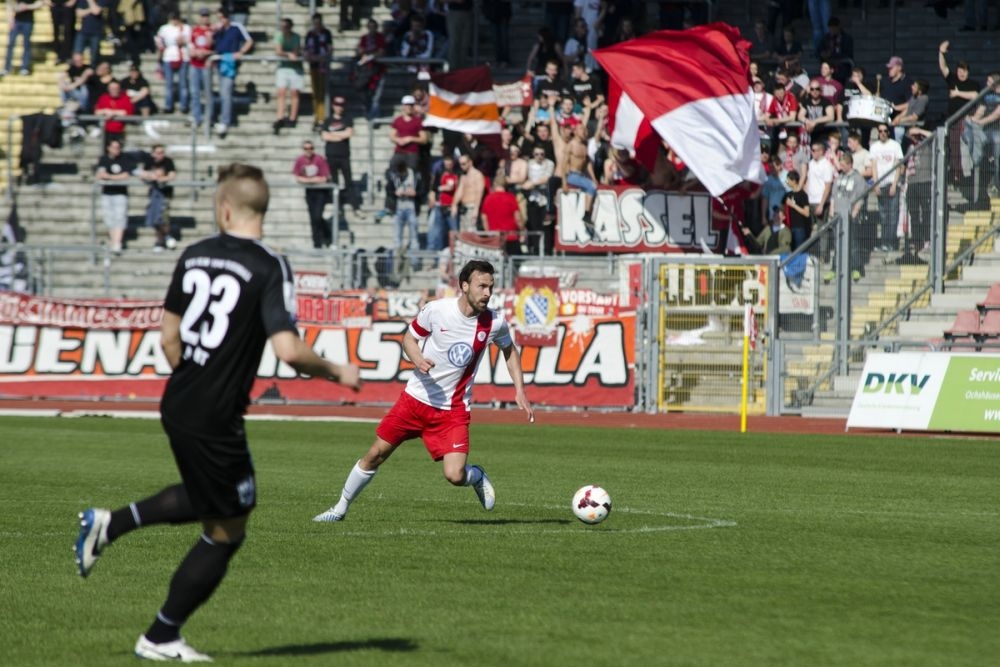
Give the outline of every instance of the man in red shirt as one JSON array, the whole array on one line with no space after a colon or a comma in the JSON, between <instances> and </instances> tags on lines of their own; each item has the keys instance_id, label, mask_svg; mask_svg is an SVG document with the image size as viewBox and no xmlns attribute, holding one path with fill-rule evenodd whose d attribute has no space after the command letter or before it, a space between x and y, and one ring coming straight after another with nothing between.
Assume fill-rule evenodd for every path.
<instances>
[{"instance_id":1,"label":"man in red shirt","mask_svg":"<svg viewBox=\"0 0 1000 667\"><path fill-rule=\"evenodd\" d=\"M205 104L202 99L203 91L208 91L208 79L209 71L207 67L208 59L213 53L214 35L211 23L211 11L207 8L200 8L199 13L199 19L197 24L192 27L191 32L189 83L191 102L192 121L195 125L200 127L203 121Z\"/></svg>"},{"instance_id":2,"label":"man in red shirt","mask_svg":"<svg viewBox=\"0 0 1000 667\"><path fill-rule=\"evenodd\" d=\"M401 101L403 108L402 114L396 117L392 122L390 130L390 139L395 146L394 155L402 155L408 167L418 173L419 152L420 146L428 142L428 134L424 128L422 120L415 112L416 99L411 95L405 95Z\"/></svg>"},{"instance_id":3,"label":"man in red shirt","mask_svg":"<svg viewBox=\"0 0 1000 667\"><path fill-rule=\"evenodd\" d=\"M458 223L451 215L451 209L458 183L458 176L455 170L454 156L446 148L441 160L440 171L435 173L433 179L433 184L428 195L428 205L431 212L427 240L427 250L440 251L449 244L449 231L458 231Z\"/></svg>"},{"instance_id":4,"label":"man in red shirt","mask_svg":"<svg viewBox=\"0 0 1000 667\"><path fill-rule=\"evenodd\" d=\"M768 112L767 125L772 128L772 145L777 145L779 141L779 135L782 130L786 130L788 134L798 133L798 123L797 118L799 105L794 95L787 91L784 86L776 82L773 91L773 97Z\"/></svg>"},{"instance_id":5,"label":"man in red shirt","mask_svg":"<svg viewBox=\"0 0 1000 667\"><path fill-rule=\"evenodd\" d=\"M102 116L106 119L105 126L105 146L111 139L116 139L124 143L125 133L125 123L117 118L124 116L130 116L135 114L133 103L127 95L122 94L121 85L117 80L111 80L108 85L107 92L100 96L95 105L94 111L95 115Z\"/></svg>"},{"instance_id":6,"label":"man in red shirt","mask_svg":"<svg viewBox=\"0 0 1000 667\"><path fill-rule=\"evenodd\" d=\"M411 95L404 95L401 101L403 112L393 120L390 127L390 139L395 147L391 163L401 160L416 174L422 174L420 167L420 147L428 143L429 137L423 126L422 118L416 113L416 99ZM418 186L418 191L416 211L419 215L423 195L426 191L425 183L422 179ZM374 215L377 223L384 217L391 214L392 208L387 197L386 207ZM387 170L385 179L389 180L389 174Z\"/></svg>"},{"instance_id":7,"label":"man in red shirt","mask_svg":"<svg viewBox=\"0 0 1000 667\"><path fill-rule=\"evenodd\" d=\"M323 157L316 154L313 142L307 139L302 146L303 154L296 159L291 172L298 183L305 186L305 199L309 214L313 245L315 249L330 247L333 241L331 225L324 219L323 212L326 205L332 202L332 189L324 187L330 180L331 173L327 162Z\"/></svg>"},{"instance_id":8,"label":"man in red shirt","mask_svg":"<svg viewBox=\"0 0 1000 667\"><path fill-rule=\"evenodd\" d=\"M506 232L503 236L506 255L521 255L520 233L524 226L525 222L515 195L507 191L505 181L503 177L494 179L492 192L483 200L480 212L483 228L490 232Z\"/></svg>"}]
</instances>

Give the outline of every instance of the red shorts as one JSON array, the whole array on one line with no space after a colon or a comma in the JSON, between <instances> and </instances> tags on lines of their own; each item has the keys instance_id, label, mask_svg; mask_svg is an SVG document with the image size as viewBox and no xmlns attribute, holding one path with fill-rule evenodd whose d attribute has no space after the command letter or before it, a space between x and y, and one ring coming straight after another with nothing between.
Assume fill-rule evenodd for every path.
<instances>
[{"instance_id":1,"label":"red shorts","mask_svg":"<svg viewBox=\"0 0 1000 667\"><path fill-rule=\"evenodd\" d=\"M468 410L445 410L432 407L416 399L404 391L389 412L381 421L376 430L376 436L394 446L413 438L422 437L426 448L435 461L441 460L445 454L452 452L469 453L469 427L471 416Z\"/></svg>"}]
</instances>

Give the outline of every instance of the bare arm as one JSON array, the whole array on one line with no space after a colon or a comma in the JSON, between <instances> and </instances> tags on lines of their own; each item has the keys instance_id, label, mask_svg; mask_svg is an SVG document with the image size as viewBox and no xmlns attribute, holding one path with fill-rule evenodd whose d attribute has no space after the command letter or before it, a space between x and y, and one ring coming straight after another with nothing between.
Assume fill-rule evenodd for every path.
<instances>
[{"instance_id":1,"label":"bare arm","mask_svg":"<svg viewBox=\"0 0 1000 667\"><path fill-rule=\"evenodd\" d=\"M829 198L830 193L832 188L832 181L825 183L824 190L820 203L817 207L816 212L818 215L822 210Z\"/></svg>"},{"instance_id":2,"label":"bare arm","mask_svg":"<svg viewBox=\"0 0 1000 667\"><path fill-rule=\"evenodd\" d=\"M76 8L76 15L79 20L85 17L89 14L96 15L100 15L102 11L96 0L88 0L88 8L84 9Z\"/></svg>"},{"instance_id":3,"label":"bare arm","mask_svg":"<svg viewBox=\"0 0 1000 667\"><path fill-rule=\"evenodd\" d=\"M794 210L801 214L801 215L808 216L810 212L808 206L800 206L795 202L794 198L789 198L787 201L788 205Z\"/></svg>"},{"instance_id":4,"label":"bare arm","mask_svg":"<svg viewBox=\"0 0 1000 667\"><path fill-rule=\"evenodd\" d=\"M982 117L981 121L980 121L983 125L987 125L1000 118L1000 107L997 107L993 112Z\"/></svg>"},{"instance_id":5,"label":"bare arm","mask_svg":"<svg viewBox=\"0 0 1000 667\"><path fill-rule=\"evenodd\" d=\"M181 316L165 310L161 320L161 347L172 369L176 369L179 365L181 361L181 345L180 330Z\"/></svg>"},{"instance_id":6,"label":"bare arm","mask_svg":"<svg viewBox=\"0 0 1000 667\"><path fill-rule=\"evenodd\" d=\"M946 40L939 45L938 60L938 64L942 77L947 79L950 73L950 70L947 64L946 57L950 41Z\"/></svg>"},{"instance_id":7,"label":"bare arm","mask_svg":"<svg viewBox=\"0 0 1000 667\"><path fill-rule=\"evenodd\" d=\"M418 372L426 374L434 367L434 363L423 356L420 343L407 327L403 340L403 350L406 355L414 365Z\"/></svg>"},{"instance_id":8,"label":"bare arm","mask_svg":"<svg viewBox=\"0 0 1000 667\"><path fill-rule=\"evenodd\" d=\"M248 38L244 43L236 54L234 54L234 58L238 59L245 55L254 47L254 41L247 32Z\"/></svg>"},{"instance_id":9,"label":"bare arm","mask_svg":"<svg viewBox=\"0 0 1000 667\"><path fill-rule=\"evenodd\" d=\"M519 408L526 411L530 422L534 422L534 415L532 406L530 402L526 397L523 376L519 351L513 344L505 348L500 348L505 357L507 367L515 387L515 400Z\"/></svg>"},{"instance_id":10,"label":"bare arm","mask_svg":"<svg viewBox=\"0 0 1000 667\"><path fill-rule=\"evenodd\" d=\"M353 136L353 127L348 127L341 130L334 131L332 130L326 130L321 133L321 138L325 141L339 141L349 139Z\"/></svg>"},{"instance_id":11,"label":"bare arm","mask_svg":"<svg viewBox=\"0 0 1000 667\"><path fill-rule=\"evenodd\" d=\"M357 391L361 388L360 372L358 367L353 364L339 364L331 362L321 357L294 332L290 331L281 331L271 336L270 341L278 358L294 368L301 373L331 381L353 389Z\"/></svg>"},{"instance_id":12,"label":"bare arm","mask_svg":"<svg viewBox=\"0 0 1000 667\"><path fill-rule=\"evenodd\" d=\"M458 179L454 192L453 198L453 202L451 206L451 213L453 216L457 214L458 208L462 198L465 184L468 178L467 174L462 174Z\"/></svg>"}]
</instances>

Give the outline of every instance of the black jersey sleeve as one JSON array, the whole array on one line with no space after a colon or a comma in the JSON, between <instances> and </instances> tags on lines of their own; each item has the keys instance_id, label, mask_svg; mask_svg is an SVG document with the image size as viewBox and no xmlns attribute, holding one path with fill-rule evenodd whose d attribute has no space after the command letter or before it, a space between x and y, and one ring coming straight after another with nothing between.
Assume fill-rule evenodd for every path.
<instances>
[{"instance_id":1,"label":"black jersey sleeve","mask_svg":"<svg viewBox=\"0 0 1000 667\"><path fill-rule=\"evenodd\" d=\"M182 290L182 281L184 272L185 258L188 252L185 252L175 265L174 269L164 302L164 307L165 311L178 315L183 315L185 308L185 296Z\"/></svg>"},{"instance_id":2,"label":"black jersey sleeve","mask_svg":"<svg viewBox=\"0 0 1000 667\"><path fill-rule=\"evenodd\" d=\"M294 288L293 276L290 265L284 256L275 256L276 269L267 273L267 281L261 295L261 314L263 326L268 337L281 331L296 331L296 298Z\"/></svg>"}]
</instances>

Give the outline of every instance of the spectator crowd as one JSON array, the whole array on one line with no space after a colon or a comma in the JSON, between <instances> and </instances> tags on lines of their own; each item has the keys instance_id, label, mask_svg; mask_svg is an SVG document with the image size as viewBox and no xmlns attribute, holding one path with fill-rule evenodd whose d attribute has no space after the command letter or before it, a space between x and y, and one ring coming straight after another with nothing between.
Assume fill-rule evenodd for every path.
<instances>
[{"instance_id":1,"label":"spectator crowd","mask_svg":"<svg viewBox=\"0 0 1000 667\"><path fill-rule=\"evenodd\" d=\"M108 158L126 142L124 116L182 113L194 127L211 121L215 135L224 139L234 123L234 94L241 59L252 51L278 59L274 77L274 134L298 126L301 93L312 91L312 138L303 142L291 173L304 188L314 248L329 247L337 238L331 226L336 202L337 231L350 232L344 206L350 206L356 222L365 219L350 162L355 113L376 121L388 68L379 58L395 56L426 61L404 65L412 79L411 91L399 100L402 111L383 129L394 147L383 177L387 199L373 223L392 217L395 247L401 254L444 249L452 231L492 231L507 253L552 253L555 243L556 207L560 193L577 192L588 212L599 184L680 189L695 187L683 162L664 144L654 169L645 169L628 150L611 146L604 78L592 51L637 36L647 18L642 3L582 0L544 4L544 18L524 64L533 86L529 105L501 109L503 128L498 142L424 127L429 101L427 75L443 59L453 70L470 64L471 3L466 0L395 0L385 23L363 18L357 1L339 3L339 30L367 27L358 39L346 77L353 94L328 96L335 74L329 66L336 39L318 12L301 35L291 19L283 19L264 50L246 28L253 2L226 1L214 9L199 7L194 23L185 21L176 2L117 3L110 0L10 2L11 36L30 44L32 14L45 6L52 10L58 58L67 65L58 83L65 109L102 117ZM834 15L813 16L806 47L782 6L755 22L750 40L751 74L766 182L749 193L740 221L750 250L784 255L807 243L822 261L830 261L830 239L812 237L830 218L839 216L858 228L871 248L887 252L922 249L928 239L926 203L913 185L929 182L928 168L916 154L903 163L907 150L928 136L930 95L947 93L949 115L977 96L981 88L965 61L952 61L947 40L938 46L941 85L907 75L903 58L893 55L873 74L854 61L853 39ZM987 96L951 133L952 176L971 207L981 207L1000 185L1000 92ZM484 13L493 30L493 63L508 68L511 2L490 2ZM682 28L705 20L690 4L678 14L672 3L662 3L658 27ZM118 82L99 52L104 39L131 61L128 76ZM148 51L157 55L150 75L164 81L163 99L153 99L141 56ZM214 67L220 100L218 111L205 103L209 68ZM902 205L911 213L910 239L899 240L896 223ZM156 247L166 247L170 235L155 214ZM808 47L819 66L807 74L802 61ZM986 85L1000 87L1000 73L987 73ZM855 280L863 273L862 257L851 265ZM27 48L20 72L31 68ZM871 189L875 205L859 199ZM9 47L4 72L13 68Z\"/></svg>"}]
</instances>

